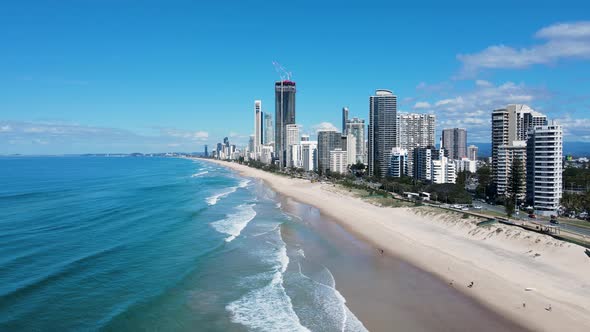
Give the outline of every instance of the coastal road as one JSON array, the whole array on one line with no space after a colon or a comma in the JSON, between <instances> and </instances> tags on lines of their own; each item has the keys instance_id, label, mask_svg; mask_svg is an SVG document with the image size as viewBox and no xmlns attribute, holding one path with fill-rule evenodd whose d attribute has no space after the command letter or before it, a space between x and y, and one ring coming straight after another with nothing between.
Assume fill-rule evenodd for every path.
<instances>
[{"instance_id":1,"label":"coastal road","mask_svg":"<svg viewBox=\"0 0 590 332\"><path fill-rule=\"evenodd\" d=\"M571 232L590 237L590 228L586 228L568 224L562 222L558 226L562 229ZM527 221L536 222L544 225L551 226L556 226L551 224L548 219L540 218L533 219L529 218L527 212L520 211L518 215L514 215L511 219L517 219ZM504 206L500 205L493 205L485 203L478 201L474 201L474 205L482 206L482 209L479 211L492 211L496 213L504 214L505 210ZM478 212L478 210L471 208L470 207L470 211Z\"/></svg>"}]
</instances>

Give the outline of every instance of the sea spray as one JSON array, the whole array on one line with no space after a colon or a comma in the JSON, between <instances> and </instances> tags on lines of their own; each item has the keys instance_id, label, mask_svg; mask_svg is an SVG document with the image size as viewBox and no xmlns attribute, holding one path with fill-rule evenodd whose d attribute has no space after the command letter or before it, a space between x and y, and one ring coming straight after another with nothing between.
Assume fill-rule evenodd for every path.
<instances>
[{"instance_id":1,"label":"sea spray","mask_svg":"<svg viewBox=\"0 0 590 332\"><path fill-rule=\"evenodd\" d=\"M218 232L226 234L230 236L225 239L226 242L230 242L240 235L241 232L247 225L256 215L254 208L255 204L244 204L235 208L236 212L232 213L228 215L223 220L216 221L211 224Z\"/></svg>"},{"instance_id":2,"label":"sea spray","mask_svg":"<svg viewBox=\"0 0 590 332\"><path fill-rule=\"evenodd\" d=\"M289 262L286 245L280 236L280 228L276 232L281 242L280 247L274 251L275 254L271 256L275 264L272 270L268 272L267 277L271 281L264 287L251 291L239 299L227 305L226 308L231 314L231 321L244 325L251 329L263 331L310 331L301 324L299 318L293 309L292 301L287 294L283 284L284 274L286 272Z\"/></svg>"}]
</instances>

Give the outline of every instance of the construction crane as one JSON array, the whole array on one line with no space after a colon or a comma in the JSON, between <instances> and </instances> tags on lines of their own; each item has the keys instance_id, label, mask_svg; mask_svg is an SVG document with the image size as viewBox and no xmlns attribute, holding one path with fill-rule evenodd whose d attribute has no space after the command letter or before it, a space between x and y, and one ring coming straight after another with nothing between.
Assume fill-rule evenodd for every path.
<instances>
[{"instance_id":1,"label":"construction crane","mask_svg":"<svg viewBox=\"0 0 590 332\"><path fill-rule=\"evenodd\" d=\"M279 75L282 81L287 80L291 80L292 73L286 70L282 65L275 61L272 61L273 65L276 71Z\"/></svg>"}]
</instances>

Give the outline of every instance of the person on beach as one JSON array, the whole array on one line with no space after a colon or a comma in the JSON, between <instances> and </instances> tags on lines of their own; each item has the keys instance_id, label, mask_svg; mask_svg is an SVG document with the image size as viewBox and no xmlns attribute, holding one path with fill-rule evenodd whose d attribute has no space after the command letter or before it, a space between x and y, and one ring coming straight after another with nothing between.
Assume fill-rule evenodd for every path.
<instances>
[{"instance_id":1,"label":"person on beach","mask_svg":"<svg viewBox=\"0 0 590 332\"><path fill-rule=\"evenodd\" d=\"M468 288L472 288L474 284L473 280L468 286Z\"/></svg>"}]
</instances>

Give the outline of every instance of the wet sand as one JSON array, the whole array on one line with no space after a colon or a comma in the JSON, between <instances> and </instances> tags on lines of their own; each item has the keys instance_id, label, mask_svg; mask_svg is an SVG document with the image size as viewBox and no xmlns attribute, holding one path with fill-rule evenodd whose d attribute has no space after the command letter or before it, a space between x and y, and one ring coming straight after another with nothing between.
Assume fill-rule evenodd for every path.
<instances>
[{"instance_id":1,"label":"wet sand","mask_svg":"<svg viewBox=\"0 0 590 332\"><path fill-rule=\"evenodd\" d=\"M293 231L283 232L283 236L288 245L295 243L301 244L307 258L323 264L331 270L336 280L336 287L347 300L347 305L370 331L528 331L525 328L486 308L471 298L458 291L456 287L468 287L460 284L451 285L420 269L398 258L386 253L381 254L379 250L344 229L330 217L321 214L318 209L284 196L279 196L284 211L299 217L308 229L318 235L320 239ZM320 241L328 242L320 245Z\"/></svg>"}]
</instances>

